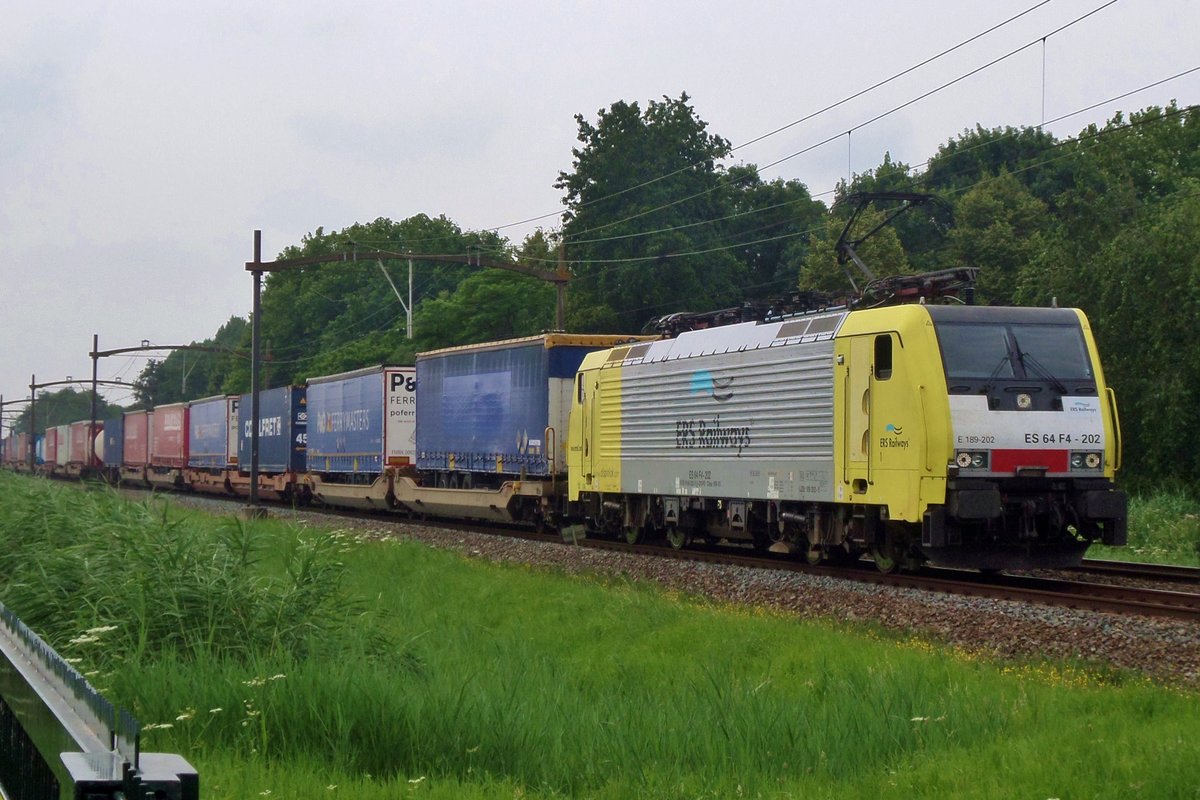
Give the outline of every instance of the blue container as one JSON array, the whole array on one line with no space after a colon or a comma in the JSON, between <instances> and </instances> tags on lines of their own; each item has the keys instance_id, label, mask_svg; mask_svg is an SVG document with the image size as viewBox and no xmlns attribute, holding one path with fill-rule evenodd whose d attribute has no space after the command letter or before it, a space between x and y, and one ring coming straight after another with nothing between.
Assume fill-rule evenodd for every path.
<instances>
[{"instance_id":1,"label":"blue container","mask_svg":"<svg viewBox=\"0 0 1200 800\"><path fill-rule=\"evenodd\" d=\"M312 423L307 430L307 471L321 473L381 474L384 466L384 377L382 368L376 367L364 370L308 380L307 401L309 417Z\"/></svg>"},{"instance_id":2,"label":"blue container","mask_svg":"<svg viewBox=\"0 0 1200 800\"><path fill-rule=\"evenodd\" d=\"M120 468L123 463L125 418L123 413L117 416L103 421L103 466Z\"/></svg>"},{"instance_id":3,"label":"blue container","mask_svg":"<svg viewBox=\"0 0 1200 800\"><path fill-rule=\"evenodd\" d=\"M286 472L303 472L306 468L307 411L305 386L286 386L259 392L259 474L276 474ZM251 417L252 395L246 394L241 396L239 403L239 434L237 447L239 468L242 473L248 474L251 467L251 437L254 425Z\"/></svg>"},{"instance_id":4,"label":"blue container","mask_svg":"<svg viewBox=\"0 0 1200 800\"><path fill-rule=\"evenodd\" d=\"M417 355L417 467L426 470L540 476L563 472L571 388L578 367L586 353L611 346L629 337L546 334L538 336L423 353Z\"/></svg>"},{"instance_id":5,"label":"blue container","mask_svg":"<svg viewBox=\"0 0 1200 800\"><path fill-rule=\"evenodd\" d=\"M188 466L197 468L226 469L235 464L237 441L237 397L221 395L189 403L188 432Z\"/></svg>"}]
</instances>

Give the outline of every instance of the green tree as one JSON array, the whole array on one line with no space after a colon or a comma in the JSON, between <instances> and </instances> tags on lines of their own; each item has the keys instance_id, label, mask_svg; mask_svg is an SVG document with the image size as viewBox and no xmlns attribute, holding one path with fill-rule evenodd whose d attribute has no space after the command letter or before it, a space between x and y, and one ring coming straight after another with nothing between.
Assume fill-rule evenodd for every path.
<instances>
[{"instance_id":1,"label":"green tree","mask_svg":"<svg viewBox=\"0 0 1200 800\"><path fill-rule=\"evenodd\" d=\"M730 207L733 216L726 226L728 238L738 244L730 251L746 268L746 291L753 296L768 297L782 294L793 288L796 274L807 253L813 235L824 228L826 209L823 203L812 198L806 186L798 180L783 180L763 181L755 165L735 165L727 171Z\"/></svg>"},{"instance_id":2,"label":"green tree","mask_svg":"<svg viewBox=\"0 0 1200 800\"><path fill-rule=\"evenodd\" d=\"M1091 312L1100 310L1102 284L1093 266L1097 252L1139 217L1147 205L1177 192L1184 182L1200 175L1200 115L1193 109L1181 110L1173 105L1165 109L1151 107L1126 118L1119 113L1102 128L1090 126L1062 147L1061 163L1070 167L1072 184L1049 203L1051 219L1047 224L1043 251L1024 272L1017 291L1017 301L1026 304L1046 304L1053 298Z\"/></svg>"},{"instance_id":3,"label":"green tree","mask_svg":"<svg viewBox=\"0 0 1200 800\"><path fill-rule=\"evenodd\" d=\"M949 250L957 265L980 269L978 283L982 301L1002 305L1012 304L1016 296L1019 278L1044 248L1043 232L1048 220L1046 206L1008 172L1002 172L1000 176L977 185L960 198L955 208L956 224L949 234Z\"/></svg>"},{"instance_id":4,"label":"green tree","mask_svg":"<svg viewBox=\"0 0 1200 800\"><path fill-rule=\"evenodd\" d=\"M248 376L249 340L249 325L246 319L234 316L222 325L213 337L190 345L218 350L214 352L203 350L179 349L171 352L162 359L151 359L135 381L134 396L138 408L192 400L229 392L225 387L229 374L241 374L240 366L244 364Z\"/></svg>"},{"instance_id":5,"label":"green tree","mask_svg":"<svg viewBox=\"0 0 1200 800\"><path fill-rule=\"evenodd\" d=\"M969 190L980 182L1004 172L1018 174L1033 195L1048 203L1070 185L1071 167L1055 156L1059 144L1053 135L1035 127L1010 127L986 129L978 125L972 130L965 130L957 137L942 145L930 160L919 182L925 191L937 192L945 196L960 194Z\"/></svg>"},{"instance_id":6,"label":"green tree","mask_svg":"<svg viewBox=\"0 0 1200 800\"><path fill-rule=\"evenodd\" d=\"M417 345L407 339L408 261L402 253L461 256L461 263L413 259L414 305L452 293L459 284L480 270L469 263L475 256L504 257L512 251L506 240L492 232L466 232L444 216L432 218L422 213L397 223L383 218L328 234L321 228L305 236L300 245L287 247L278 256L283 259L330 255L330 263L269 273L263 283L261 334L265 387L304 382L308 377L332 374L378 363L412 364ZM233 364L221 385L224 391L247 391L250 383L248 361ZM355 261L354 254L371 251L396 252L398 257ZM250 334L246 330L241 345L247 352L250 348Z\"/></svg>"},{"instance_id":7,"label":"green tree","mask_svg":"<svg viewBox=\"0 0 1200 800\"><path fill-rule=\"evenodd\" d=\"M466 278L453 292L444 292L437 298L426 300L420 307L416 320L416 337L420 350L531 335L551 329L554 323L555 291L551 284L505 270L488 269Z\"/></svg>"},{"instance_id":8,"label":"green tree","mask_svg":"<svg viewBox=\"0 0 1200 800\"><path fill-rule=\"evenodd\" d=\"M1094 275L1099 287L1099 305L1092 314L1108 382L1114 386L1119 398L1128 473L1141 481L1167 482L1193 487L1200 478L1200 453L1193 443L1197 409L1200 405L1200 340L1193 334L1194 322L1200 319L1200 178L1182 182L1180 192L1149 205L1136 221L1127 226L1096 254Z\"/></svg>"},{"instance_id":9,"label":"green tree","mask_svg":"<svg viewBox=\"0 0 1200 800\"><path fill-rule=\"evenodd\" d=\"M596 125L577 114L579 147L573 150L573 171L560 173L555 187L566 191L563 235L575 274L569 306L569 328L587 331L636 331L651 317L672 311L719 308L740 301L747 270L729 250L724 223L731 211L718 160L731 150L727 140L708 132L706 123L698 118L685 92L678 97L649 102L643 112L638 103L616 102L608 110L600 109Z\"/></svg>"},{"instance_id":10,"label":"green tree","mask_svg":"<svg viewBox=\"0 0 1200 800\"><path fill-rule=\"evenodd\" d=\"M835 246L846 224L847 220L837 213L831 213L826 218L823 230L813 241L799 271L798 288L829 293L848 297L853 291L851 280L861 289L867 280L854 263L848 262L839 266ZM868 239L855 251L878 278L912 272L895 227L885 226ZM857 219L850 235L860 234L877 226L884 219L884 212L877 209L867 209Z\"/></svg>"},{"instance_id":11,"label":"green tree","mask_svg":"<svg viewBox=\"0 0 1200 800\"><path fill-rule=\"evenodd\" d=\"M91 419L92 393L90 389L82 390L69 387L52 391L40 390L36 397L34 412L35 433L42 434L48 428ZM101 421L122 411L120 406L108 403L103 397L97 396L96 409L96 420ZM30 431L30 409L26 406L10 426L12 431L20 433Z\"/></svg>"}]
</instances>

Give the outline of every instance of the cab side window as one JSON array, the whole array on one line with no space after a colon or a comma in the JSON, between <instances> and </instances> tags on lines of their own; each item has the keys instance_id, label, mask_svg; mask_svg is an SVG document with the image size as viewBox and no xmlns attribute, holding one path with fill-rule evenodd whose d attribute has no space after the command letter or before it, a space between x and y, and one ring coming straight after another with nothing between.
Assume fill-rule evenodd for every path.
<instances>
[{"instance_id":1,"label":"cab side window","mask_svg":"<svg viewBox=\"0 0 1200 800\"><path fill-rule=\"evenodd\" d=\"M876 380L884 381L891 378L893 367L893 346L891 334L883 334L875 337L874 344L874 376Z\"/></svg>"}]
</instances>

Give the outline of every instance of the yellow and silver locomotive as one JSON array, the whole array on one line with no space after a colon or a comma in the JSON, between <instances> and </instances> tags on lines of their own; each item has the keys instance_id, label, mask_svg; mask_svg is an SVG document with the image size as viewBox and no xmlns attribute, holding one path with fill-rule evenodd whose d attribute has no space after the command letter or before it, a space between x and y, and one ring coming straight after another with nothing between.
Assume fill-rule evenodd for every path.
<instances>
[{"instance_id":1,"label":"yellow and silver locomotive","mask_svg":"<svg viewBox=\"0 0 1200 800\"><path fill-rule=\"evenodd\" d=\"M1079 310L911 304L863 310L826 311L684 333L673 339L620 346L587 355L576 377L569 434L568 499L593 528L636 540L657 532L679 548L695 539L745 541L764 547L805 552L810 560L842 560L870 552L884 571L925 561L990 569L1074 564L1092 541L1122 545L1126 535L1126 497L1112 482L1121 457L1115 401L1104 380L1088 321Z\"/></svg>"}]
</instances>

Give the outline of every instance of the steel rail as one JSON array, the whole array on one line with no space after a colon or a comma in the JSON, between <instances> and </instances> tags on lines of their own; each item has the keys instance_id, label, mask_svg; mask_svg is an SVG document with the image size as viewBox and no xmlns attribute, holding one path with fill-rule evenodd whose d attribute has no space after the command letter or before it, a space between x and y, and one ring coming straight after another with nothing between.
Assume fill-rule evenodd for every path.
<instances>
[{"instance_id":1,"label":"steel rail","mask_svg":"<svg viewBox=\"0 0 1200 800\"><path fill-rule=\"evenodd\" d=\"M1073 571L1160 580L1174 580L1187 583L1200 583L1200 567L1193 567L1177 565L1085 559L1080 566Z\"/></svg>"}]
</instances>

